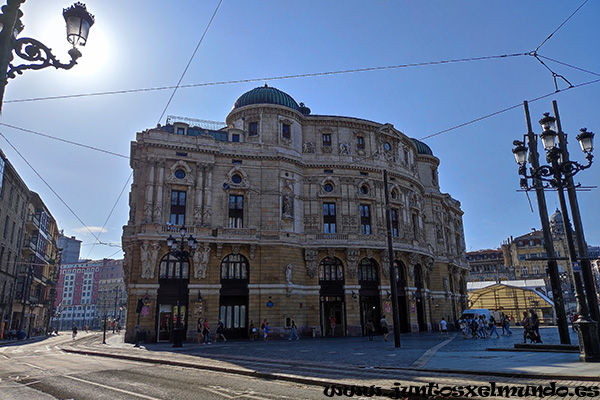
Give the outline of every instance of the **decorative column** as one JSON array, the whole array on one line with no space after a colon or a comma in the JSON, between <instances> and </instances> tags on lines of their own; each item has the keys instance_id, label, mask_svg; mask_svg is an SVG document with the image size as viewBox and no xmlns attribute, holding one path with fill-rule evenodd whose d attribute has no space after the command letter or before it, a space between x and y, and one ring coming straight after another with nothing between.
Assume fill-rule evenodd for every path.
<instances>
[{"instance_id":1,"label":"decorative column","mask_svg":"<svg viewBox=\"0 0 600 400\"><path fill-rule=\"evenodd\" d=\"M203 184L204 180L203 173L203 166L198 163L196 167L196 174L197 178L196 183L195 197L196 203L194 207L194 213L193 211L194 219L194 225L202 225L203 221L202 220L202 210L204 202L203 195Z\"/></svg>"},{"instance_id":2,"label":"decorative column","mask_svg":"<svg viewBox=\"0 0 600 400\"><path fill-rule=\"evenodd\" d=\"M204 203L205 205L202 218L203 220L203 225L207 226L211 226L212 204L212 172L213 166L211 165L209 166L205 166L204 169L206 173L206 180L204 188L205 199Z\"/></svg>"},{"instance_id":3,"label":"decorative column","mask_svg":"<svg viewBox=\"0 0 600 400\"><path fill-rule=\"evenodd\" d=\"M164 160L159 162L159 170L157 186L157 195L155 203L153 218L154 218L154 222L159 224L162 223L162 215L163 201L164 173L165 164Z\"/></svg>"},{"instance_id":4,"label":"decorative column","mask_svg":"<svg viewBox=\"0 0 600 400\"><path fill-rule=\"evenodd\" d=\"M153 193L154 193L155 166L154 159L149 157L148 162L150 169L146 186L146 201L144 207L144 214L143 223L148 223L152 222L152 213L154 205Z\"/></svg>"}]
</instances>

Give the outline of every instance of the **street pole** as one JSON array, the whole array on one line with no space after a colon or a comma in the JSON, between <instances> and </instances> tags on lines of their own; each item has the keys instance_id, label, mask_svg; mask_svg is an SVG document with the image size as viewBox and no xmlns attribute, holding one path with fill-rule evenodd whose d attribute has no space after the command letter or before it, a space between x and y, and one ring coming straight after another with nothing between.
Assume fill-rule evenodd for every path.
<instances>
[{"instance_id":1,"label":"street pole","mask_svg":"<svg viewBox=\"0 0 600 400\"><path fill-rule=\"evenodd\" d=\"M577 197L572 175L566 175L565 180L573 222L573 226L576 236L577 248L581 265L582 275L590 316L593 321L600 322L600 316L598 305L598 298L595 285L590 261L588 255ZM566 146L567 142L566 137L562 129L556 101L552 101L553 109L556 120L556 124L559 147L562 155L563 163L569 162L569 153ZM570 225L565 225L565 229L570 231ZM600 336L600 323L598 325L598 333Z\"/></svg>"},{"instance_id":2,"label":"street pole","mask_svg":"<svg viewBox=\"0 0 600 400\"><path fill-rule=\"evenodd\" d=\"M557 319L558 330L561 344L571 344L568 325L565 312L563 296L552 238L551 234L543 183L540 178L533 178L538 204L538 209L543 233L544 245L548 258L548 273L550 280ZM527 125L527 138L531 156L530 159L533 171L539 169L539 154L537 150L537 140L533 131L531 121L527 100L523 102Z\"/></svg>"},{"instance_id":3,"label":"street pole","mask_svg":"<svg viewBox=\"0 0 600 400\"><path fill-rule=\"evenodd\" d=\"M400 335L399 308L398 299L396 273L397 272L394 264L393 245L391 223L391 213L389 199L388 177L387 170L384 170L383 172L385 199L386 213L387 241L389 265L389 277L392 299L392 312L394 335L394 344L396 348L401 348Z\"/></svg>"}]
</instances>

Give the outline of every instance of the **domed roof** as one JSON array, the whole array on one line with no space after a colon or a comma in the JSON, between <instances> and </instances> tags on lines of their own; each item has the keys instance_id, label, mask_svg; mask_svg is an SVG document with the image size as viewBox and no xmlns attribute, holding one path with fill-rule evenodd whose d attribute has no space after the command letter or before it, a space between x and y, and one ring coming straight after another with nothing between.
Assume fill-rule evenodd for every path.
<instances>
[{"instance_id":1,"label":"domed roof","mask_svg":"<svg viewBox=\"0 0 600 400\"><path fill-rule=\"evenodd\" d=\"M550 221L562 224L563 223L562 216L561 212L557 209L556 209L555 213L550 217Z\"/></svg>"},{"instance_id":2,"label":"domed roof","mask_svg":"<svg viewBox=\"0 0 600 400\"><path fill-rule=\"evenodd\" d=\"M256 104L272 104L286 106L300 112L300 107L292 97L286 93L273 87L269 87L266 83L265 86L255 88L245 93L238 98L233 107L233 110L244 106Z\"/></svg>"},{"instance_id":3,"label":"domed roof","mask_svg":"<svg viewBox=\"0 0 600 400\"><path fill-rule=\"evenodd\" d=\"M418 154L423 155L429 155L433 156L433 153L430 147L424 143L416 139L412 138L411 139L411 140L415 145L417 148Z\"/></svg>"}]
</instances>

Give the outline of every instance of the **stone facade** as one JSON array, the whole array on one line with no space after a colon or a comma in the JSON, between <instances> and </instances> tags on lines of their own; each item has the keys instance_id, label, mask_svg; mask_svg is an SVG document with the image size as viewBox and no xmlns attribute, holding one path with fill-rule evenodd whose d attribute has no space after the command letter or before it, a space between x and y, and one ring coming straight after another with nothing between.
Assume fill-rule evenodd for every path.
<instances>
[{"instance_id":1,"label":"stone facade","mask_svg":"<svg viewBox=\"0 0 600 400\"><path fill-rule=\"evenodd\" d=\"M467 269L460 203L438 189L438 160L426 145L410 138L390 125L348 117L310 115L310 110L276 88L256 88L238 99L222 130L211 130L185 123L174 123L139 132L131 147L131 165L134 177L130 195L130 218L123 231L124 271L128 292L127 341L133 341L137 323L147 340L170 341L179 299L188 340L196 337L196 320L207 317L213 328L220 316L226 325L225 336L247 336L251 321L257 329L265 318L276 336L283 336L294 319L302 335L361 335L368 318L377 323L384 313L391 325L390 262L387 241L384 169L387 173L394 263L397 271L400 326L402 332L434 330L442 317L453 322L460 314L466 301L466 281ZM179 242L181 225L198 241L197 249L180 270L180 262L170 254L166 238L172 234ZM136 306L141 298L144 307L137 313Z\"/></svg>"},{"instance_id":2,"label":"stone facade","mask_svg":"<svg viewBox=\"0 0 600 400\"><path fill-rule=\"evenodd\" d=\"M0 314L4 335L11 329L11 323L14 297L16 292L17 278L21 270L21 250L23 243L27 206L30 194L27 187L2 151L0 149ZM22 309L17 304L18 312Z\"/></svg>"},{"instance_id":3,"label":"stone facade","mask_svg":"<svg viewBox=\"0 0 600 400\"><path fill-rule=\"evenodd\" d=\"M466 253L466 257L470 270L468 278L468 282L490 281L497 282L511 280L515 280L515 274L514 269L507 267L507 259L505 259L511 255L505 254L502 249L487 249L483 250L473 251Z\"/></svg>"}]
</instances>

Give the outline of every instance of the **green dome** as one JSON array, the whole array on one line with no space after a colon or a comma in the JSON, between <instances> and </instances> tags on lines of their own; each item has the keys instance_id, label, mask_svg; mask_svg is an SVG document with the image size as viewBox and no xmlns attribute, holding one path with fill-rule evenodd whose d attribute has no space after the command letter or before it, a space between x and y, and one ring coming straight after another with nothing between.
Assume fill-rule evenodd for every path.
<instances>
[{"instance_id":1,"label":"green dome","mask_svg":"<svg viewBox=\"0 0 600 400\"><path fill-rule=\"evenodd\" d=\"M424 143L416 139L412 138L411 137L411 141L415 144L419 155L429 155L433 156L433 153L430 147Z\"/></svg>"},{"instance_id":2,"label":"green dome","mask_svg":"<svg viewBox=\"0 0 600 400\"><path fill-rule=\"evenodd\" d=\"M272 104L286 106L300 112L300 108L295 100L291 96L284 92L272 87L268 87L266 84L262 87L258 87L247 92L240 96L235 103L233 109L236 109L244 106L258 104Z\"/></svg>"}]
</instances>

